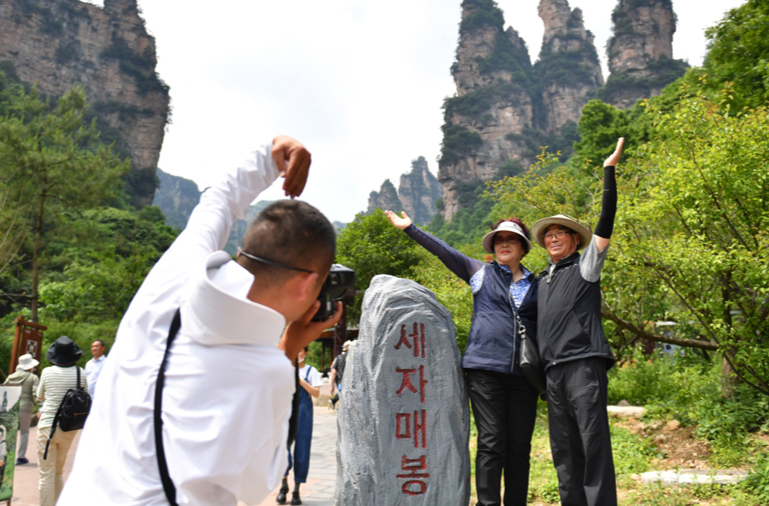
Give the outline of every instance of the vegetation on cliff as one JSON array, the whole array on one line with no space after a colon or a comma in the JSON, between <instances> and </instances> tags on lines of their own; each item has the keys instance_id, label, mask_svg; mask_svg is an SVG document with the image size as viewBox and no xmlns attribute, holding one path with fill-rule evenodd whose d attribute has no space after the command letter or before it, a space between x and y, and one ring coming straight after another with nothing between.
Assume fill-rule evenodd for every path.
<instances>
[{"instance_id":1,"label":"vegetation on cliff","mask_svg":"<svg viewBox=\"0 0 769 506\"><path fill-rule=\"evenodd\" d=\"M127 183L120 178L128 169L128 161L102 142L97 121L90 118L83 90L73 89L57 99L40 97L34 89L27 92L22 84L0 73L0 193L0 220L6 240L0 247L0 317L6 338L0 341L0 361L8 362L13 335L12 320L19 314L47 325L46 344L65 333L87 351L93 339L100 338L110 343L128 303L153 264L170 245L178 232L165 224L165 218L159 208L148 206L139 211L126 191Z\"/></svg>"}]
</instances>

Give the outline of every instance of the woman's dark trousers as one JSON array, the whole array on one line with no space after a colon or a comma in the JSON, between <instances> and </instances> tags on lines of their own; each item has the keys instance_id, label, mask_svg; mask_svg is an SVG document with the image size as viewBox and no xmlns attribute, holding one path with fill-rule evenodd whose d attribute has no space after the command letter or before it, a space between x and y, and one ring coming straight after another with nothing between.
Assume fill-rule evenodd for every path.
<instances>
[{"instance_id":1,"label":"woman's dark trousers","mask_svg":"<svg viewBox=\"0 0 769 506\"><path fill-rule=\"evenodd\" d=\"M525 506L527 499L531 440L536 418L537 394L523 377L515 375L483 370L465 369L467 387L477 430L476 485L479 506L501 506L501 482L504 470L505 489L504 506Z\"/></svg>"}]
</instances>

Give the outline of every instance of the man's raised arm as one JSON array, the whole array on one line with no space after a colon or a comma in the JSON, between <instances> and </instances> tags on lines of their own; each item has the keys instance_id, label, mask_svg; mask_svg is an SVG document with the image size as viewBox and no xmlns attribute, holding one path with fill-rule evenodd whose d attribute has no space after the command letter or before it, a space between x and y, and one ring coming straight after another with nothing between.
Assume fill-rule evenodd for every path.
<instances>
[{"instance_id":1,"label":"man's raised arm","mask_svg":"<svg viewBox=\"0 0 769 506\"><path fill-rule=\"evenodd\" d=\"M617 192L615 174L615 168L620 159L624 142L624 138L619 138L616 149L604 162L604 185L602 201L602 208L600 217L594 233L597 248L600 253L608 247L613 229L617 205Z\"/></svg>"}]
</instances>

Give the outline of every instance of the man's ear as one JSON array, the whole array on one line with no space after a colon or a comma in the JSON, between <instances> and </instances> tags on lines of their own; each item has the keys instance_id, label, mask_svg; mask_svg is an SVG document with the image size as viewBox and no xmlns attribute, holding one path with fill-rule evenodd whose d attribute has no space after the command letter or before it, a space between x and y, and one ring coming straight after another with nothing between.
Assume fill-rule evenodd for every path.
<instances>
[{"instance_id":1,"label":"man's ear","mask_svg":"<svg viewBox=\"0 0 769 506\"><path fill-rule=\"evenodd\" d=\"M318 279L318 273L314 272L310 273L301 273L294 278L295 283L294 292L299 302L303 302L309 300L312 296L314 287Z\"/></svg>"}]
</instances>

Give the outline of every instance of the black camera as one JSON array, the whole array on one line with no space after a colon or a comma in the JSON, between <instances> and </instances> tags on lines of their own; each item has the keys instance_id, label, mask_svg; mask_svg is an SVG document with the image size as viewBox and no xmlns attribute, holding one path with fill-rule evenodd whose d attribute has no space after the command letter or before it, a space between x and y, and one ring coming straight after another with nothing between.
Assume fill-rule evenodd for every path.
<instances>
[{"instance_id":1,"label":"black camera","mask_svg":"<svg viewBox=\"0 0 769 506\"><path fill-rule=\"evenodd\" d=\"M318 299L321 305L318 311L312 319L312 321L324 321L330 318L336 312L337 302L342 300L350 291L354 291L355 285L355 272L349 268L339 264L333 264L320 292Z\"/></svg>"}]
</instances>

